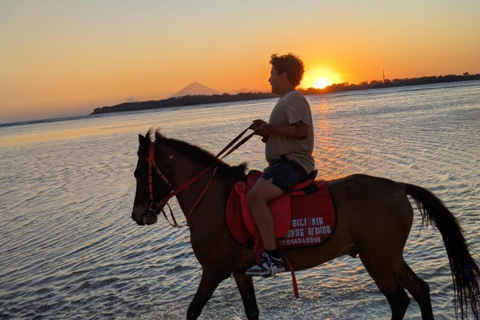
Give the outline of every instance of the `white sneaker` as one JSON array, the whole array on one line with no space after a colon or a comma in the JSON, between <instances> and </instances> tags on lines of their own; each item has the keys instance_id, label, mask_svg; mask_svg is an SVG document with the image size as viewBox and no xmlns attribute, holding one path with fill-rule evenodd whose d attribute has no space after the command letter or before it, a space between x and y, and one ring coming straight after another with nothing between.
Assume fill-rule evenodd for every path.
<instances>
[{"instance_id":1,"label":"white sneaker","mask_svg":"<svg viewBox=\"0 0 480 320\"><path fill-rule=\"evenodd\" d=\"M286 271L282 258L277 258L269 256L268 254L264 252L261 257L259 263L255 265L248 269L245 273L246 275L257 276L269 276L274 277L276 273L282 272Z\"/></svg>"}]
</instances>

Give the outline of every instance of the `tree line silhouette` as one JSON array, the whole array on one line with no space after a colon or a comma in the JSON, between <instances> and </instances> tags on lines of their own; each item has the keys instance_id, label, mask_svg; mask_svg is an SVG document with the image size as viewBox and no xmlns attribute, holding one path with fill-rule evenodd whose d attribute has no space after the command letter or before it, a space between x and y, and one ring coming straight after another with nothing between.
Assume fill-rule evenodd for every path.
<instances>
[{"instance_id":1,"label":"tree line silhouette","mask_svg":"<svg viewBox=\"0 0 480 320\"><path fill-rule=\"evenodd\" d=\"M270 93L255 92L257 93L240 93L232 95L226 93L219 95L190 95L179 97L174 97L155 101L133 102L127 102L112 106L107 106L95 108L92 114L95 114L111 112L132 111L176 107L189 106L203 104L210 104L231 102L266 99L276 97L278 96Z\"/></svg>"},{"instance_id":2,"label":"tree line silhouette","mask_svg":"<svg viewBox=\"0 0 480 320\"><path fill-rule=\"evenodd\" d=\"M370 82L365 81L359 84L350 84L346 82L344 83L333 84L322 89L312 88L297 90L306 95L312 94L331 93L347 91L360 90L383 88L402 86L420 85L461 81L480 80L480 74L470 74L466 72L462 75L428 76L416 78L396 79L391 80L387 78L383 81L374 80Z\"/></svg>"},{"instance_id":3,"label":"tree line silhouette","mask_svg":"<svg viewBox=\"0 0 480 320\"><path fill-rule=\"evenodd\" d=\"M112 106L106 106L95 108L91 114L96 114L114 112L133 111L188 106L204 104L211 104L244 101L274 98L279 96L270 93L256 92L249 93L240 93L232 95L226 93L219 95L189 95L181 97L174 97L166 99L140 102L127 102ZM297 90L306 95L341 92L345 91L360 90L405 86L441 83L463 81L480 80L480 74L470 74L466 72L462 75L429 76L417 78L398 79L379 81L375 80L370 82L365 81L359 84L339 83L328 86L323 89L311 88Z\"/></svg>"}]
</instances>

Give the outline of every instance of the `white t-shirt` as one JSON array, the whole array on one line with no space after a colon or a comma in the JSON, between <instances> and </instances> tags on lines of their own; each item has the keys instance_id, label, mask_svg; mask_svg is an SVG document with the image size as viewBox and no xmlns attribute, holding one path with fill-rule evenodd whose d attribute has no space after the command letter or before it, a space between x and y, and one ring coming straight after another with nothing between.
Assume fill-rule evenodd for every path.
<instances>
[{"instance_id":1,"label":"white t-shirt","mask_svg":"<svg viewBox=\"0 0 480 320\"><path fill-rule=\"evenodd\" d=\"M288 125L301 121L309 127L308 135L306 139L292 139L274 134L270 134L265 146L266 161L270 164L276 161L283 155L288 159L294 161L303 167L308 175L314 168L314 159L312 155L314 143L314 134L313 125L310 107L304 96L298 92L294 90L281 97L273 109L270 116L269 123L275 125Z\"/></svg>"}]
</instances>

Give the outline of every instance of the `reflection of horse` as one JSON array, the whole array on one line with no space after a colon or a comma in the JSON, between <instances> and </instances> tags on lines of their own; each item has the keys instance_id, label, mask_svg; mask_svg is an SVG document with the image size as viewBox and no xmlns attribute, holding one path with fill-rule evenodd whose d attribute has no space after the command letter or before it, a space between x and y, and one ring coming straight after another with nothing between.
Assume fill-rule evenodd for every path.
<instances>
[{"instance_id":1,"label":"reflection of horse","mask_svg":"<svg viewBox=\"0 0 480 320\"><path fill-rule=\"evenodd\" d=\"M478 320L479 294L479 267L470 254L460 227L455 218L437 197L425 189L412 185L364 175L354 175L327 183L337 212L337 228L328 241L319 246L284 250L294 270L308 269L343 255L358 255L380 290L386 296L392 311L392 319L402 319L409 303L407 289L420 306L422 319L433 319L432 309L428 284L419 278L403 260L403 251L413 220L413 212L407 194L415 199L424 220L437 227L442 235L452 271L455 296L455 305L462 319L466 317L469 308L474 317ZM139 136L138 164L135 173L137 184L132 218L140 225L150 225L157 221L157 206L163 206L162 199L173 191L182 210L186 215L190 227L192 248L203 269L200 285L188 309L187 319L196 319L220 282L233 274L242 298L248 319L258 319L258 311L252 278L243 274L254 262L253 250L238 244L227 230L224 210L229 192L233 186L244 174L245 165L232 167L220 161L211 169L217 158L204 150L184 142L166 138L156 131L156 141L151 142L149 131L147 137ZM201 171L208 172L195 180L190 179ZM197 201L200 194L204 194L201 201Z\"/></svg>"}]
</instances>

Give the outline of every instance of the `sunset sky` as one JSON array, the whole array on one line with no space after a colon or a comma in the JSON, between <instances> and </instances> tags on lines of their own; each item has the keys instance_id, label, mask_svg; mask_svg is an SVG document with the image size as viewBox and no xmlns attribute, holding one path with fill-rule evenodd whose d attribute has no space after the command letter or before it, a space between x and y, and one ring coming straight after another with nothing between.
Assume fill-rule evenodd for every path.
<instances>
[{"instance_id":1,"label":"sunset sky","mask_svg":"<svg viewBox=\"0 0 480 320\"><path fill-rule=\"evenodd\" d=\"M269 91L270 54L291 52L303 59L307 72L300 87L307 88L323 81L356 83L382 79L382 70L389 79L451 74L480 73L480 0L471 0L327 1L206 0L202 1L171 0L103 0L99 1L35 0L0 0L0 123L90 113L94 108L134 100L156 100L168 97L195 80L220 92L234 93L243 87L257 91Z\"/></svg>"}]
</instances>

